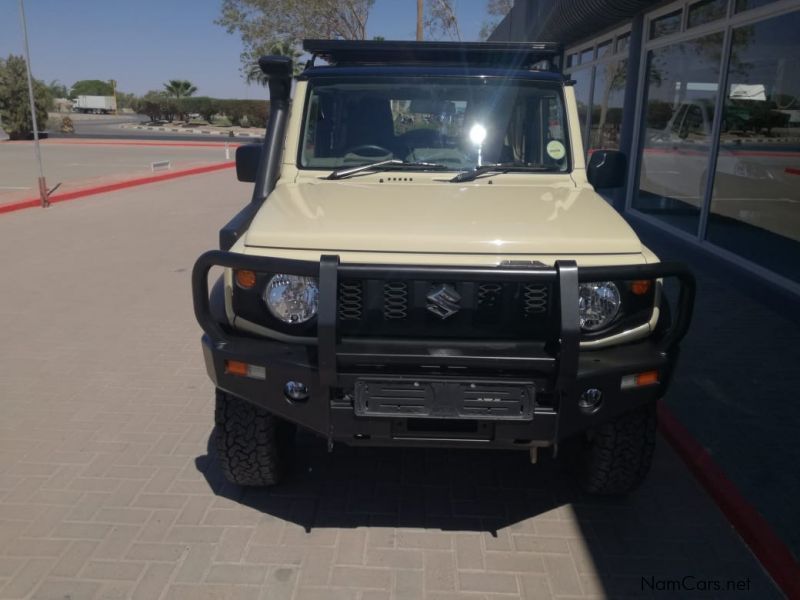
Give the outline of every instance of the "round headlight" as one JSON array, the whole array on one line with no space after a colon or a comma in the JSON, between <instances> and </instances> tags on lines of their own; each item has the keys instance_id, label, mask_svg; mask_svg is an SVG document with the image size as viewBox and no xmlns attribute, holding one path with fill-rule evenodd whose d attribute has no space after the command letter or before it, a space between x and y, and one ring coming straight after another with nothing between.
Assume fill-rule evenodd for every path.
<instances>
[{"instance_id":1,"label":"round headlight","mask_svg":"<svg viewBox=\"0 0 800 600\"><path fill-rule=\"evenodd\" d=\"M316 278L292 275L279 274L270 279L264 292L264 300L271 314L278 319L288 324L301 324L307 322L317 314L319 292Z\"/></svg>"},{"instance_id":2,"label":"round headlight","mask_svg":"<svg viewBox=\"0 0 800 600\"><path fill-rule=\"evenodd\" d=\"M579 304L580 326L585 331L597 331L607 326L618 314L621 304L620 292L614 282L593 282L580 284L579 291Z\"/></svg>"}]
</instances>

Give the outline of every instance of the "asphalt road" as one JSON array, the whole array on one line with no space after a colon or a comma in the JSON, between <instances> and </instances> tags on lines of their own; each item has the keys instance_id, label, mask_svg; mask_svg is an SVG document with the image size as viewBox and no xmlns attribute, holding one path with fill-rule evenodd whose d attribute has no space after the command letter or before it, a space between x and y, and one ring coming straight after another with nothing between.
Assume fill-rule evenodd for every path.
<instances>
[{"instance_id":1,"label":"asphalt road","mask_svg":"<svg viewBox=\"0 0 800 600\"><path fill-rule=\"evenodd\" d=\"M119 128L120 124L135 124L148 122L147 118L141 115L123 115L115 116L70 114L75 128L75 134L63 134L53 128L49 132L49 137L56 139L60 138L79 139L123 139L165 141L202 141L223 144L228 140L222 136L214 136L199 134L173 134L162 132Z\"/></svg>"}]
</instances>

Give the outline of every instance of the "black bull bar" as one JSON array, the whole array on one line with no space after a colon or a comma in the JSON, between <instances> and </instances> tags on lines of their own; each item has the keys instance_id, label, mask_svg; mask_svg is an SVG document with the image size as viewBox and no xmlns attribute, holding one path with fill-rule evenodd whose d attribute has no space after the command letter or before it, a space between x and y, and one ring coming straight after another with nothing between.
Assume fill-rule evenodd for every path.
<instances>
[{"instance_id":1,"label":"black bull bar","mask_svg":"<svg viewBox=\"0 0 800 600\"><path fill-rule=\"evenodd\" d=\"M696 289L695 277L685 264L672 262L618 266L578 267L574 261L558 260L553 267L526 266L522 267L454 267L354 264L341 264L337 255L322 255L319 261L310 261L254 256L215 250L206 252L197 259L192 272L193 303L196 319L214 344L226 343L235 339L237 344L257 348L258 341L232 334L219 322L210 309L208 275L212 267L243 269L266 273L282 273L319 278L319 311L317 317L317 368L321 385L327 387L335 386L337 379L339 340L337 333L337 285L340 278L357 279L429 280L439 282L471 280L553 284L558 293L560 331L556 363L556 387L563 387L576 376L580 347L580 333L578 307L579 282L674 279L679 283L678 298L670 328L655 342L658 352L667 353L674 349L687 332L691 319Z\"/></svg>"}]
</instances>

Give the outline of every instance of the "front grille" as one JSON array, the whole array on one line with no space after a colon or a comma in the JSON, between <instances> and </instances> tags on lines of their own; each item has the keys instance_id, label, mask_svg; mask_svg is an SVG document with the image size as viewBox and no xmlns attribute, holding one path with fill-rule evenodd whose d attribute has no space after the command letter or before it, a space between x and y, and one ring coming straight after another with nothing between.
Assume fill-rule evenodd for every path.
<instances>
[{"instance_id":1,"label":"front grille","mask_svg":"<svg viewBox=\"0 0 800 600\"><path fill-rule=\"evenodd\" d=\"M361 281L343 281L339 283L338 294L338 318L343 321L360 320L363 314L363 290Z\"/></svg>"},{"instance_id":2,"label":"front grille","mask_svg":"<svg viewBox=\"0 0 800 600\"><path fill-rule=\"evenodd\" d=\"M502 284L496 283L486 283L479 285L478 292L477 303L479 310L489 311L498 309L500 305L502 296L503 288Z\"/></svg>"},{"instance_id":3,"label":"front grille","mask_svg":"<svg viewBox=\"0 0 800 600\"><path fill-rule=\"evenodd\" d=\"M448 297L454 293L457 297L456 312L442 311L438 315L428 310L429 295L442 290L444 283L426 280L365 280L340 280L338 291L338 329L343 336L406 338L511 339L544 340L557 331L557 319L553 317L552 284L481 281L451 282L447 284Z\"/></svg>"},{"instance_id":4,"label":"front grille","mask_svg":"<svg viewBox=\"0 0 800 600\"><path fill-rule=\"evenodd\" d=\"M408 284L403 281L395 281L393 282L385 282L383 285L383 315L385 320L400 320L408 318Z\"/></svg>"},{"instance_id":5,"label":"front grille","mask_svg":"<svg viewBox=\"0 0 800 600\"><path fill-rule=\"evenodd\" d=\"M547 286L538 284L529 284L524 286L524 311L526 315L540 314L547 312L548 294Z\"/></svg>"}]
</instances>

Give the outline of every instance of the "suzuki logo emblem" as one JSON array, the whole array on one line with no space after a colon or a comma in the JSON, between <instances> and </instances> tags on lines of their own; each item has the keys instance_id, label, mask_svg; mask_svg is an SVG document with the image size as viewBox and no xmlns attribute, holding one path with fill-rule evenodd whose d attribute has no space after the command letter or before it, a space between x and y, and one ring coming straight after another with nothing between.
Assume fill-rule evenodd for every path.
<instances>
[{"instance_id":1,"label":"suzuki logo emblem","mask_svg":"<svg viewBox=\"0 0 800 600\"><path fill-rule=\"evenodd\" d=\"M452 285L446 284L440 284L432 289L430 293L426 296L428 303L426 309L442 319L446 319L458 312L460 308L459 304L461 297Z\"/></svg>"}]
</instances>

